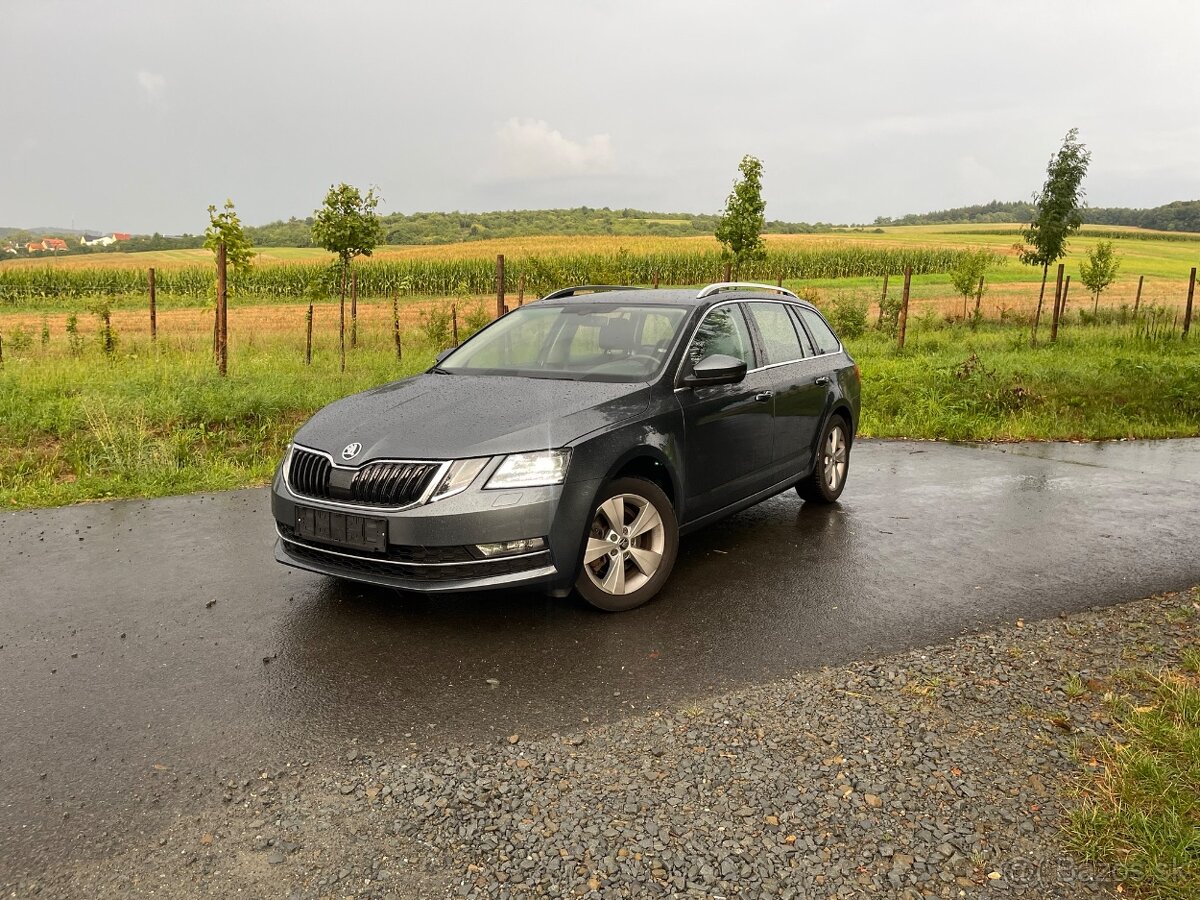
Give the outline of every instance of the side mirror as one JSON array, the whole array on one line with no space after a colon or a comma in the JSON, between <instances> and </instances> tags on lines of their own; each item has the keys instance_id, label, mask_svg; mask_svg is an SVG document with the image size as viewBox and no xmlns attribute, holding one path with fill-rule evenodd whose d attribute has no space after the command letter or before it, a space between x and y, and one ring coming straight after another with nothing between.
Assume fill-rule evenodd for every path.
<instances>
[{"instance_id":1,"label":"side mirror","mask_svg":"<svg viewBox=\"0 0 1200 900\"><path fill-rule=\"evenodd\" d=\"M445 360L456 348L448 348L438 353L435 357L435 364L439 364Z\"/></svg>"},{"instance_id":2,"label":"side mirror","mask_svg":"<svg viewBox=\"0 0 1200 900\"><path fill-rule=\"evenodd\" d=\"M744 379L747 372L747 366L745 362L734 357L722 354L712 354L695 363L690 374L683 379L684 386L697 387L740 383Z\"/></svg>"}]
</instances>

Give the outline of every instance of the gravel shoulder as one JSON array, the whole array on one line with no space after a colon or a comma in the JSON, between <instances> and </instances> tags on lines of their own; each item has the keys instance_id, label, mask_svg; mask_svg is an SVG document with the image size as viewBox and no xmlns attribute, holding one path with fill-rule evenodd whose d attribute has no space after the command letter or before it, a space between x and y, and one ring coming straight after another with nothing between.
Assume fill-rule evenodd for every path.
<instances>
[{"instance_id":1,"label":"gravel shoulder","mask_svg":"<svg viewBox=\"0 0 1200 900\"><path fill-rule=\"evenodd\" d=\"M1073 898L1109 895L1105 874L1075 865L1062 853L1058 834L1073 776L1089 764L1088 745L1113 727L1104 695L1123 692L1126 672L1175 664L1182 649L1200 643L1200 588L1054 619L1013 625L887 658L808 673L569 735L513 735L495 744L430 748L349 742L323 759L299 759L272 771L216 772L163 832L124 854L37 873L0 874L5 897L360 897L364 898L503 897L853 897L869 895L957 897L1012 895Z\"/></svg>"}]
</instances>

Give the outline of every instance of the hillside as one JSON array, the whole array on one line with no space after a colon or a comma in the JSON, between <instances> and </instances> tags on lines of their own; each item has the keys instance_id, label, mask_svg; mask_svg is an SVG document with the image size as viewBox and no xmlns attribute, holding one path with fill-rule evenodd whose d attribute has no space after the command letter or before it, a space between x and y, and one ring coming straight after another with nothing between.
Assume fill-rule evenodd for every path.
<instances>
[{"instance_id":1,"label":"hillside","mask_svg":"<svg viewBox=\"0 0 1200 900\"><path fill-rule=\"evenodd\" d=\"M1129 226L1163 231L1200 232L1200 200L1176 201L1158 207L1145 209L1096 207L1084 209L1084 221L1088 224ZM900 225L1028 223L1033 215L1033 205L1026 201L1004 202L994 200L988 203L917 214L910 214L896 218L880 217L873 223L878 226Z\"/></svg>"}]
</instances>

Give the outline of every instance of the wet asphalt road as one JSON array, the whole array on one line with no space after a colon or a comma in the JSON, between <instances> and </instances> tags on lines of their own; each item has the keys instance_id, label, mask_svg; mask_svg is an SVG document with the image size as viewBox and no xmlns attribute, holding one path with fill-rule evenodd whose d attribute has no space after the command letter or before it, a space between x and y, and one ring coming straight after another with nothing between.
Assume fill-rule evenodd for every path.
<instances>
[{"instance_id":1,"label":"wet asphalt road","mask_svg":"<svg viewBox=\"0 0 1200 900\"><path fill-rule=\"evenodd\" d=\"M519 594L428 599L344 586L275 564L268 496L261 490L3 514L0 525L0 879L134 844L215 786L215 778L303 760L327 761L359 742L451 742L566 729L805 669L931 644L993 623L1048 616L1200 584L1200 440L1083 445L960 446L924 443L862 443L855 448L850 483L839 506L804 507L789 493L684 539L674 578L655 603L617 616L597 614L578 603Z\"/></svg>"}]
</instances>

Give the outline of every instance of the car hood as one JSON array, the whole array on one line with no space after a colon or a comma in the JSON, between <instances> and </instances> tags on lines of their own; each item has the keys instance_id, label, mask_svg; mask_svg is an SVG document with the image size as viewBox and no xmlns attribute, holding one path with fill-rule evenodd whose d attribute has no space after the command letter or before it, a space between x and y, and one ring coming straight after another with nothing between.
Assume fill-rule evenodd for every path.
<instances>
[{"instance_id":1,"label":"car hood","mask_svg":"<svg viewBox=\"0 0 1200 900\"><path fill-rule=\"evenodd\" d=\"M518 377L423 374L341 399L317 412L296 434L296 443L329 452L339 463L341 450L353 441L363 445L353 463L384 457L407 459L447 459L486 456L563 446L588 433L629 420L648 409L650 391L646 384L568 381Z\"/></svg>"}]
</instances>

